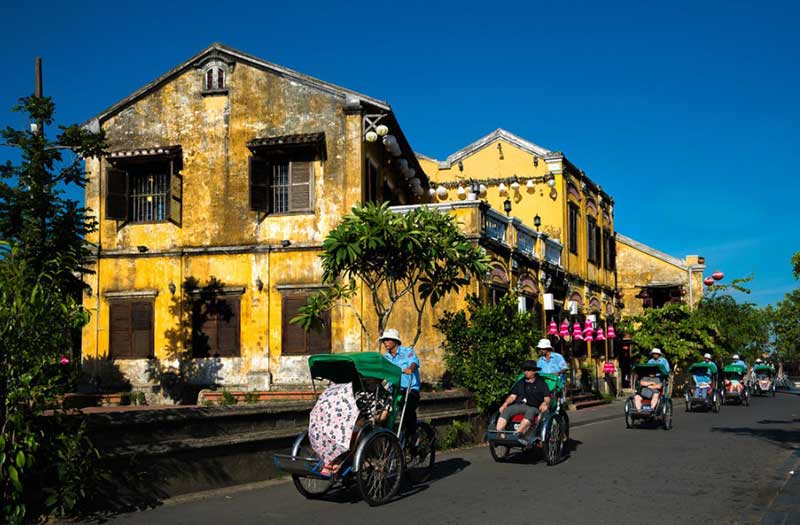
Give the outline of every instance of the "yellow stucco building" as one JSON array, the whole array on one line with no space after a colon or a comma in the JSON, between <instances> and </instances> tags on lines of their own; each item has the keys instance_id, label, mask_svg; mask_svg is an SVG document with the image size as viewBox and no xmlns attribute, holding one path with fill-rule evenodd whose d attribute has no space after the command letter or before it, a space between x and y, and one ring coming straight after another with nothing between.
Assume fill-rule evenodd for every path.
<instances>
[{"instance_id":1,"label":"yellow stucco building","mask_svg":"<svg viewBox=\"0 0 800 525\"><path fill-rule=\"evenodd\" d=\"M542 334L553 320L560 326L564 320L584 326L587 317L605 331L617 314L617 298L614 211L614 199L560 152L549 150L502 129L497 129L449 156L442 161L418 154L419 162L431 180L430 196L437 202L466 202L480 200L488 203L493 211L489 215L487 244L493 248L496 270L491 274L485 293L491 295L512 290L520 296L520 307L536 310L542 320ZM564 353L576 358L573 365L597 363L590 358L588 343L571 341L562 347ZM513 225L517 236L511 243L492 236L501 224ZM613 348L608 341L596 341L590 345L592 356L605 358Z\"/></svg>"}]
</instances>

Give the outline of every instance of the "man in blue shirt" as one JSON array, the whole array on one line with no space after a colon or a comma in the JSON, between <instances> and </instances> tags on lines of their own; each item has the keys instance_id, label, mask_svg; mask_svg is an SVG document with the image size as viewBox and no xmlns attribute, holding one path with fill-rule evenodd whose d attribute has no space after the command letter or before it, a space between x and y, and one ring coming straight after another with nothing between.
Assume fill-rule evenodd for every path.
<instances>
[{"instance_id":1,"label":"man in blue shirt","mask_svg":"<svg viewBox=\"0 0 800 525\"><path fill-rule=\"evenodd\" d=\"M653 348L651 354L651 358L648 362L648 364L659 364L663 365L667 373L671 372L670 371L670 367L668 362L662 355L661 350L657 348Z\"/></svg>"},{"instance_id":2,"label":"man in blue shirt","mask_svg":"<svg viewBox=\"0 0 800 525\"><path fill-rule=\"evenodd\" d=\"M549 339L543 338L538 341L537 348L542 354L536 363L542 373L555 374L565 374L567 369L567 365L562 355L553 351L552 345Z\"/></svg>"},{"instance_id":3,"label":"man in blue shirt","mask_svg":"<svg viewBox=\"0 0 800 525\"><path fill-rule=\"evenodd\" d=\"M693 377L695 384L695 389L694 398L706 398L711 385L712 379L711 374L712 374L711 370L707 368L699 372L694 373ZM704 360L710 367L713 363L711 361L711 355L707 353L704 356Z\"/></svg>"},{"instance_id":4,"label":"man in blue shirt","mask_svg":"<svg viewBox=\"0 0 800 525\"><path fill-rule=\"evenodd\" d=\"M738 354L734 354L732 357L733 361L731 364L733 365L742 366L746 368L747 368L747 363L740 359L740 358Z\"/></svg>"},{"instance_id":5,"label":"man in blue shirt","mask_svg":"<svg viewBox=\"0 0 800 525\"><path fill-rule=\"evenodd\" d=\"M408 394L404 417L400 427L409 435L414 433L417 419L416 412L420 397L419 392L420 387L419 360L413 348L401 346L401 341L398 330L392 329L386 329L379 340L387 351L383 354L386 359L400 368L403 373L401 377L401 390L404 400Z\"/></svg>"}]
</instances>

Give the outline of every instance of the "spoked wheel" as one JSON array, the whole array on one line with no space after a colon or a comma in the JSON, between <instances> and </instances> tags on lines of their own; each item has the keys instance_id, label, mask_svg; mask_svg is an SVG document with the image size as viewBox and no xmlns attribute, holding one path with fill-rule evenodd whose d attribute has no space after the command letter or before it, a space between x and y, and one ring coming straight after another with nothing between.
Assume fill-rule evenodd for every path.
<instances>
[{"instance_id":1,"label":"spoked wheel","mask_svg":"<svg viewBox=\"0 0 800 525\"><path fill-rule=\"evenodd\" d=\"M772 391L772 397L775 397L776 393L776 390L773 386Z\"/></svg>"},{"instance_id":2,"label":"spoked wheel","mask_svg":"<svg viewBox=\"0 0 800 525\"><path fill-rule=\"evenodd\" d=\"M720 400L719 395L715 390L712 395L712 410L714 413L718 413L720 409Z\"/></svg>"},{"instance_id":3,"label":"spoked wheel","mask_svg":"<svg viewBox=\"0 0 800 525\"><path fill-rule=\"evenodd\" d=\"M672 400L666 399L664 400L663 417L663 426L664 430L670 430L672 427L672 421L673 409L671 401Z\"/></svg>"},{"instance_id":4,"label":"spoked wheel","mask_svg":"<svg viewBox=\"0 0 800 525\"><path fill-rule=\"evenodd\" d=\"M685 411L690 413L691 409L689 396L687 393L685 396Z\"/></svg>"},{"instance_id":5,"label":"spoked wheel","mask_svg":"<svg viewBox=\"0 0 800 525\"><path fill-rule=\"evenodd\" d=\"M749 390L745 390L743 394L743 402L745 406L749 406L750 404L750 394Z\"/></svg>"},{"instance_id":6,"label":"spoked wheel","mask_svg":"<svg viewBox=\"0 0 800 525\"><path fill-rule=\"evenodd\" d=\"M548 465L554 465L560 462L563 456L563 447L564 443L563 436L563 428L560 416L554 416L549 423L545 438L544 451L545 459Z\"/></svg>"},{"instance_id":7,"label":"spoked wheel","mask_svg":"<svg viewBox=\"0 0 800 525\"><path fill-rule=\"evenodd\" d=\"M296 474L292 474L292 480L298 492L308 499L314 499L322 497L330 489L334 481L308 477L303 477ZM292 455L303 457L317 457L311 446L307 432L305 432L302 437L295 445L292 450Z\"/></svg>"},{"instance_id":8,"label":"spoked wheel","mask_svg":"<svg viewBox=\"0 0 800 525\"><path fill-rule=\"evenodd\" d=\"M407 476L412 484L424 483L429 480L433 472L435 460L436 435L434 429L428 424L420 421L417 425L417 431L413 443L406 443L404 454Z\"/></svg>"},{"instance_id":9,"label":"spoked wheel","mask_svg":"<svg viewBox=\"0 0 800 525\"><path fill-rule=\"evenodd\" d=\"M363 499L371 506L381 505L391 500L397 493L401 485L403 470L403 452L397 437L393 434L385 431L375 433L367 437L358 460L356 477L359 491Z\"/></svg>"},{"instance_id":10,"label":"spoked wheel","mask_svg":"<svg viewBox=\"0 0 800 525\"><path fill-rule=\"evenodd\" d=\"M625 403L624 408L624 412L625 418L626 428L632 428L633 424L633 419L630 413L632 407L630 398Z\"/></svg>"}]
</instances>

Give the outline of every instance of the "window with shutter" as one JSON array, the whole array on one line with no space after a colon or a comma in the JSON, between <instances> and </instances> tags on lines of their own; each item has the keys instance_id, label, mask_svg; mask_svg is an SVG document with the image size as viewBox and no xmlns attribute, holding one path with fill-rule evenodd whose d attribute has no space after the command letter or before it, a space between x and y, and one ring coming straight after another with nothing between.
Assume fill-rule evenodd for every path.
<instances>
[{"instance_id":1,"label":"window with shutter","mask_svg":"<svg viewBox=\"0 0 800 525\"><path fill-rule=\"evenodd\" d=\"M153 303L149 301L112 301L109 306L109 354L112 359L146 359L154 356L154 326Z\"/></svg>"},{"instance_id":2,"label":"window with shutter","mask_svg":"<svg viewBox=\"0 0 800 525\"><path fill-rule=\"evenodd\" d=\"M306 304L308 294L293 294L284 295L282 299L282 355L303 355L325 353L330 353L331 347L330 311L324 313L322 319L324 326L321 330L312 330L307 333L299 326L289 322L299 314L299 308Z\"/></svg>"},{"instance_id":3,"label":"window with shutter","mask_svg":"<svg viewBox=\"0 0 800 525\"><path fill-rule=\"evenodd\" d=\"M221 298L217 297L209 300L198 300L193 304L192 335L192 341L193 357L199 358L216 357L240 357L240 297L234 297Z\"/></svg>"},{"instance_id":4,"label":"window with shutter","mask_svg":"<svg viewBox=\"0 0 800 525\"><path fill-rule=\"evenodd\" d=\"M128 172L108 165L106 172L106 203L105 214L107 219L124 221L128 219L128 205L129 201L128 188Z\"/></svg>"},{"instance_id":5,"label":"window with shutter","mask_svg":"<svg viewBox=\"0 0 800 525\"><path fill-rule=\"evenodd\" d=\"M311 188L312 172L313 166L311 162L300 161L296 162L292 161L290 165L289 209L289 211L306 211L312 209L311 198Z\"/></svg>"},{"instance_id":6,"label":"window with shutter","mask_svg":"<svg viewBox=\"0 0 800 525\"><path fill-rule=\"evenodd\" d=\"M270 188L272 167L270 162L266 159L259 157L251 156L249 159L249 178L250 210L268 213L271 211L271 195Z\"/></svg>"},{"instance_id":7,"label":"window with shutter","mask_svg":"<svg viewBox=\"0 0 800 525\"><path fill-rule=\"evenodd\" d=\"M569 203L568 208L569 220L568 224L569 230L569 251L574 254L578 255L578 221L579 213L578 208L574 203Z\"/></svg>"},{"instance_id":8,"label":"window with shutter","mask_svg":"<svg viewBox=\"0 0 800 525\"><path fill-rule=\"evenodd\" d=\"M182 215L182 176L178 168L176 161L172 160L170 163L170 190L169 213L169 220L179 226L181 225Z\"/></svg>"},{"instance_id":9,"label":"window with shutter","mask_svg":"<svg viewBox=\"0 0 800 525\"><path fill-rule=\"evenodd\" d=\"M597 232L595 219L591 217L587 217L587 238L588 260L593 263L597 263L597 254L596 250L597 246L596 239L596 234Z\"/></svg>"}]
</instances>

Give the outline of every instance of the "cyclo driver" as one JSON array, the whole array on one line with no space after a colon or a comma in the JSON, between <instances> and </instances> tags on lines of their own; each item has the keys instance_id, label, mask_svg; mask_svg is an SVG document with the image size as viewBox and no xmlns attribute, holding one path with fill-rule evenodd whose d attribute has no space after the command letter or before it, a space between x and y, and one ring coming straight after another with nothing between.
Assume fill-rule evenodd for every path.
<instances>
[{"instance_id":1,"label":"cyclo driver","mask_svg":"<svg viewBox=\"0 0 800 525\"><path fill-rule=\"evenodd\" d=\"M537 374L540 369L533 360L526 360L522 366L524 377L515 383L510 394L499 409L500 414L496 427L497 431L504 431L508 422L514 415L523 414L524 418L517 430L521 437L530 429L536 416L547 412L551 397L548 386L544 379Z\"/></svg>"}]
</instances>

